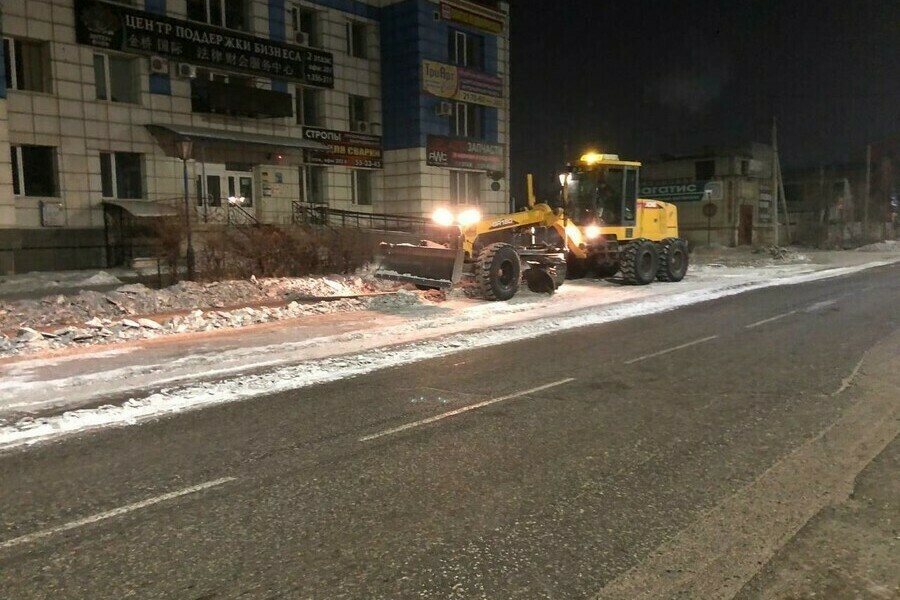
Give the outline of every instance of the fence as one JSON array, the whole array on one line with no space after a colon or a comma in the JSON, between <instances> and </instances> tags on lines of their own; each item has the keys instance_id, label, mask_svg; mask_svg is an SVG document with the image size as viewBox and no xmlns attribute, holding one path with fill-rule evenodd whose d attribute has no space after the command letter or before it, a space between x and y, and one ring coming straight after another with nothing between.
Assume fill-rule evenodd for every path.
<instances>
[{"instance_id":1,"label":"fence","mask_svg":"<svg viewBox=\"0 0 900 600\"><path fill-rule=\"evenodd\" d=\"M326 205L299 202L295 201L292 205L292 222L296 224L393 231L408 233L421 233L432 223L430 219L422 217L353 211L330 208Z\"/></svg>"}]
</instances>

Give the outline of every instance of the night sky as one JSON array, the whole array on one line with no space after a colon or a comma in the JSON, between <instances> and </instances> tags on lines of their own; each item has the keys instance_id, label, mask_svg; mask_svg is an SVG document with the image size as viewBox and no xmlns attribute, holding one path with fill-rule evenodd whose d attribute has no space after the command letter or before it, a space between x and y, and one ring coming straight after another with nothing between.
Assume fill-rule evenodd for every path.
<instances>
[{"instance_id":1,"label":"night sky","mask_svg":"<svg viewBox=\"0 0 900 600\"><path fill-rule=\"evenodd\" d=\"M512 190L517 200L523 197L525 173L533 172L545 190L560 167L588 146L642 161L664 154L689 154L710 146L738 146L750 141L769 142L772 117L778 117L781 154L786 168L850 161L863 162L866 143L900 132L900 0L729 0L513 0L511 4L512 118Z\"/></svg>"}]
</instances>

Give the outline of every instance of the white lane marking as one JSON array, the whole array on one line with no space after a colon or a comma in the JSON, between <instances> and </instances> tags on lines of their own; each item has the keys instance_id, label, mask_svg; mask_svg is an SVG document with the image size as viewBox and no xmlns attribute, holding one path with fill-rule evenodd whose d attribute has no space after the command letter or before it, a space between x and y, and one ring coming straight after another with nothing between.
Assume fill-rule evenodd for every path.
<instances>
[{"instance_id":1,"label":"white lane marking","mask_svg":"<svg viewBox=\"0 0 900 600\"><path fill-rule=\"evenodd\" d=\"M809 313L827 307L836 303L838 299L829 300L818 302L811 305L804 310L804 312Z\"/></svg>"},{"instance_id":2,"label":"white lane marking","mask_svg":"<svg viewBox=\"0 0 900 600\"><path fill-rule=\"evenodd\" d=\"M749 325L745 326L746 329L750 329L772 322L792 315L797 313L797 310L794 310L784 313L762 320L756 322Z\"/></svg>"},{"instance_id":3,"label":"white lane marking","mask_svg":"<svg viewBox=\"0 0 900 600\"><path fill-rule=\"evenodd\" d=\"M576 378L566 378L548 384L470 405L457 409L376 433L365 436L359 439L360 442L370 441L378 438L402 432L413 428L432 423L473 410L481 408L504 401L521 397L571 382Z\"/></svg>"},{"instance_id":4,"label":"white lane marking","mask_svg":"<svg viewBox=\"0 0 900 600\"><path fill-rule=\"evenodd\" d=\"M183 496L195 493L236 480L234 477L226 477L207 482L138 502L93 515L55 527L39 531L5 541L0 543L0 549L3 549L32 542L53 535L115 517Z\"/></svg>"},{"instance_id":5,"label":"white lane marking","mask_svg":"<svg viewBox=\"0 0 900 600\"><path fill-rule=\"evenodd\" d=\"M718 335L711 336L689 342L675 347L669 348L650 354L634 358L624 362L624 364L628 365L648 359L676 351L685 348L712 340L718 338Z\"/></svg>"}]
</instances>

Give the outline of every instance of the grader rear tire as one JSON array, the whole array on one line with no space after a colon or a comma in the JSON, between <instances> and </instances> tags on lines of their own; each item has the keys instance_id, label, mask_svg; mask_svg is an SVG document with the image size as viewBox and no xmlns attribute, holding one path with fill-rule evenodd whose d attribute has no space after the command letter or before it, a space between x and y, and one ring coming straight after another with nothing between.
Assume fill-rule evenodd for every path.
<instances>
[{"instance_id":1,"label":"grader rear tire","mask_svg":"<svg viewBox=\"0 0 900 600\"><path fill-rule=\"evenodd\" d=\"M514 247L505 243L494 243L484 248L479 255L475 270L475 279L481 295L485 299L503 301L508 300L514 296L518 290L521 276L521 265L519 256Z\"/></svg>"},{"instance_id":2,"label":"grader rear tire","mask_svg":"<svg viewBox=\"0 0 900 600\"><path fill-rule=\"evenodd\" d=\"M659 265L657 273L657 280L665 282L677 282L683 279L687 271L689 258L686 244L683 240L676 238L667 238L658 244L659 256Z\"/></svg>"},{"instance_id":3,"label":"grader rear tire","mask_svg":"<svg viewBox=\"0 0 900 600\"><path fill-rule=\"evenodd\" d=\"M645 239L637 239L625 245L621 255L621 271L624 282L630 285L645 285L651 283L657 275L659 260L656 246L652 241Z\"/></svg>"}]
</instances>

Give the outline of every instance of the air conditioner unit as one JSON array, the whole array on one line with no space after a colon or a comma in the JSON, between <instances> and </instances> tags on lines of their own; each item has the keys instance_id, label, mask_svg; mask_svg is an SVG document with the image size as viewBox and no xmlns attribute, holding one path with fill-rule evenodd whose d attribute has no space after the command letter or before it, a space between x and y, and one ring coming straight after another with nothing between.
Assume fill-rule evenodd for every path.
<instances>
[{"instance_id":1,"label":"air conditioner unit","mask_svg":"<svg viewBox=\"0 0 900 600\"><path fill-rule=\"evenodd\" d=\"M453 104L450 102L445 102L441 101L435 108L437 116L443 117L447 117L452 116L453 112Z\"/></svg>"},{"instance_id":2,"label":"air conditioner unit","mask_svg":"<svg viewBox=\"0 0 900 600\"><path fill-rule=\"evenodd\" d=\"M294 35L294 39L295 43L304 46L309 46L310 39L309 38L309 34L305 32L301 31L297 31Z\"/></svg>"},{"instance_id":3,"label":"air conditioner unit","mask_svg":"<svg viewBox=\"0 0 900 600\"><path fill-rule=\"evenodd\" d=\"M197 76L197 70L196 66L186 63L179 63L178 68L178 76L182 78L195 79Z\"/></svg>"},{"instance_id":4,"label":"air conditioner unit","mask_svg":"<svg viewBox=\"0 0 900 600\"><path fill-rule=\"evenodd\" d=\"M370 132L372 127L371 123L364 121L357 121L355 124L355 132L366 133Z\"/></svg>"},{"instance_id":5,"label":"air conditioner unit","mask_svg":"<svg viewBox=\"0 0 900 600\"><path fill-rule=\"evenodd\" d=\"M157 56L150 56L149 63L150 73L155 74L169 74L169 63L167 59L163 57Z\"/></svg>"}]
</instances>

